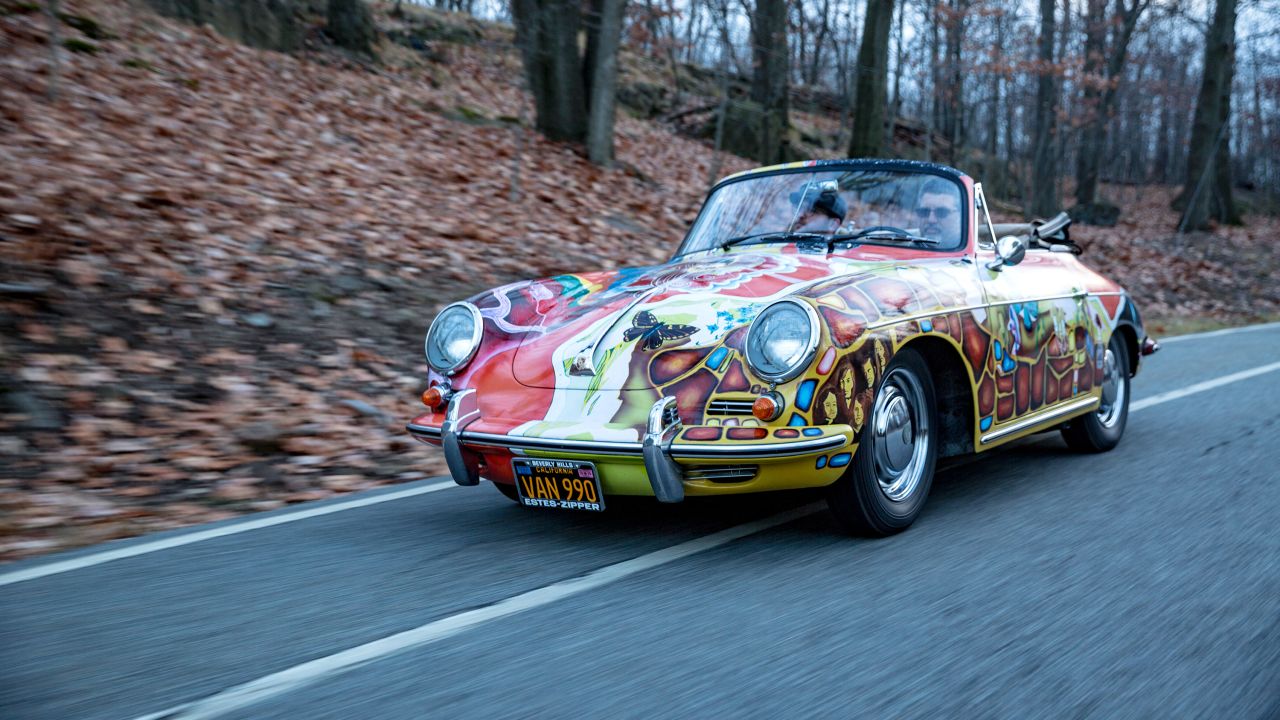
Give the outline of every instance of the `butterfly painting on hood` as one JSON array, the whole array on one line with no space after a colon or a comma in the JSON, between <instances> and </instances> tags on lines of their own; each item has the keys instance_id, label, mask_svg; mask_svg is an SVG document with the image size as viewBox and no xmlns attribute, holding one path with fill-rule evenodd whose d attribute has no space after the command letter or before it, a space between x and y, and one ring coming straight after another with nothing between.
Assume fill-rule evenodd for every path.
<instances>
[{"instance_id":1,"label":"butterfly painting on hood","mask_svg":"<svg viewBox=\"0 0 1280 720\"><path fill-rule=\"evenodd\" d=\"M633 327L627 329L622 338L627 342L638 340L644 350L656 350L669 340L678 340L690 337L697 331L696 327L688 325L667 323L660 321L649 311L641 311L634 316L632 320Z\"/></svg>"}]
</instances>

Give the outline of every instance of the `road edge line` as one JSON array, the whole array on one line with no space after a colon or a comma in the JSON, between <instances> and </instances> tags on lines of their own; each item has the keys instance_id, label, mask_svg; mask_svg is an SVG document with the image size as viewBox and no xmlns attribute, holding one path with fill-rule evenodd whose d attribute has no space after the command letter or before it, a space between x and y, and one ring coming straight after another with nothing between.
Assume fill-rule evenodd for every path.
<instances>
[{"instance_id":1,"label":"road edge line","mask_svg":"<svg viewBox=\"0 0 1280 720\"><path fill-rule=\"evenodd\" d=\"M1209 390L1217 387L1278 370L1280 370L1280 361L1234 373L1214 379L1200 382L1178 389L1151 396L1131 403L1129 407L1129 412L1135 412L1153 406Z\"/></svg>"},{"instance_id":2,"label":"road edge line","mask_svg":"<svg viewBox=\"0 0 1280 720\"><path fill-rule=\"evenodd\" d=\"M375 494L370 496L267 516L248 519L203 530L199 530L161 539L146 541L26 568L0 573L0 587L59 574L114 561L222 537L378 504L457 487L451 480Z\"/></svg>"},{"instance_id":3,"label":"road edge line","mask_svg":"<svg viewBox=\"0 0 1280 720\"><path fill-rule=\"evenodd\" d=\"M136 720L194 720L217 717L356 669L366 664L441 641L488 622L530 610L619 581L628 577L817 513L827 506L822 502L814 502L599 568L585 574L536 588L482 607L447 616L428 623L266 675L207 697L143 716Z\"/></svg>"},{"instance_id":4,"label":"road edge line","mask_svg":"<svg viewBox=\"0 0 1280 720\"><path fill-rule=\"evenodd\" d=\"M1160 345L1164 345L1189 340L1263 330L1276 328L1280 328L1280 321L1260 323L1187 334L1158 338Z\"/></svg>"}]
</instances>

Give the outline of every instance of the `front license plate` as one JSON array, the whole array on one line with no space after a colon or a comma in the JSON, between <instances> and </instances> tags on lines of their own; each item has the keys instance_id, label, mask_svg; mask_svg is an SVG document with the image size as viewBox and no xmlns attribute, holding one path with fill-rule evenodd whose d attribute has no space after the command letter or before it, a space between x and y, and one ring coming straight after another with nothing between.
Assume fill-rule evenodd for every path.
<instances>
[{"instance_id":1,"label":"front license plate","mask_svg":"<svg viewBox=\"0 0 1280 720\"><path fill-rule=\"evenodd\" d=\"M605 507L598 477L594 463L564 460L522 458L512 460L517 490L522 504L532 507L544 507L574 510L603 511Z\"/></svg>"}]
</instances>

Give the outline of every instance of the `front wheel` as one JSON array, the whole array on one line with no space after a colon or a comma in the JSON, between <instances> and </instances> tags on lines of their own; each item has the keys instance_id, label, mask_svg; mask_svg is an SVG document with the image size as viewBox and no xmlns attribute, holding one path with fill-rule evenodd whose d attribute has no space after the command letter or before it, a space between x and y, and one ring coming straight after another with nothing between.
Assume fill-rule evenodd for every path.
<instances>
[{"instance_id":1,"label":"front wheel","mask_svg":"<svg viewBox=\"0 0 1280 720\"><path fill-rule=\"evenodd\" d=\"M937 415L934 386L928 365L921 355L910 349L903 349L887 368L866 426L862 430L859 445L849 469L828 491L828 504L839 525L850 534L874 537L891 535L909 527L922 510L931 486L938 454Z\"/></svg>"},{"instance_id":2,"label":"front wheel","mask_svg":"<svg viewBox=\"0 0 1280 720\"><path fill-rule=\"evenodd\" d=\"M1130 383L1128 349L1120 333L1116 332L1112 336L1105 351L1103 368L1102 395L1096 411L1072 420L1060 431L1070 449L1083 452L1103 452L1113 449L1120 441L1125 429L1129 404L1129 387Z\"/></svg>"}]
</instances>

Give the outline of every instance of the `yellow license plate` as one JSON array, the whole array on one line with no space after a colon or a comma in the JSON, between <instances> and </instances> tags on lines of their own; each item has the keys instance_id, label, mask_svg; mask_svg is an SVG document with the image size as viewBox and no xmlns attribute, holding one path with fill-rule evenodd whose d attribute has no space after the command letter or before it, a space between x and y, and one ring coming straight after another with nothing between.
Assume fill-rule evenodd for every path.
<instances>
[{"instance_id":1,"label":"yellow license plate","mask_svg":"<svg viewBox=\"0 0 1280 720\"><path fill-rule=\"evenodd\" d=\"M517 490L522 503L527 506L592 511L603 511L605 507L598 475L593 463L564 460L521 458L512 461Z\"/></svg>"}]
</instances>

